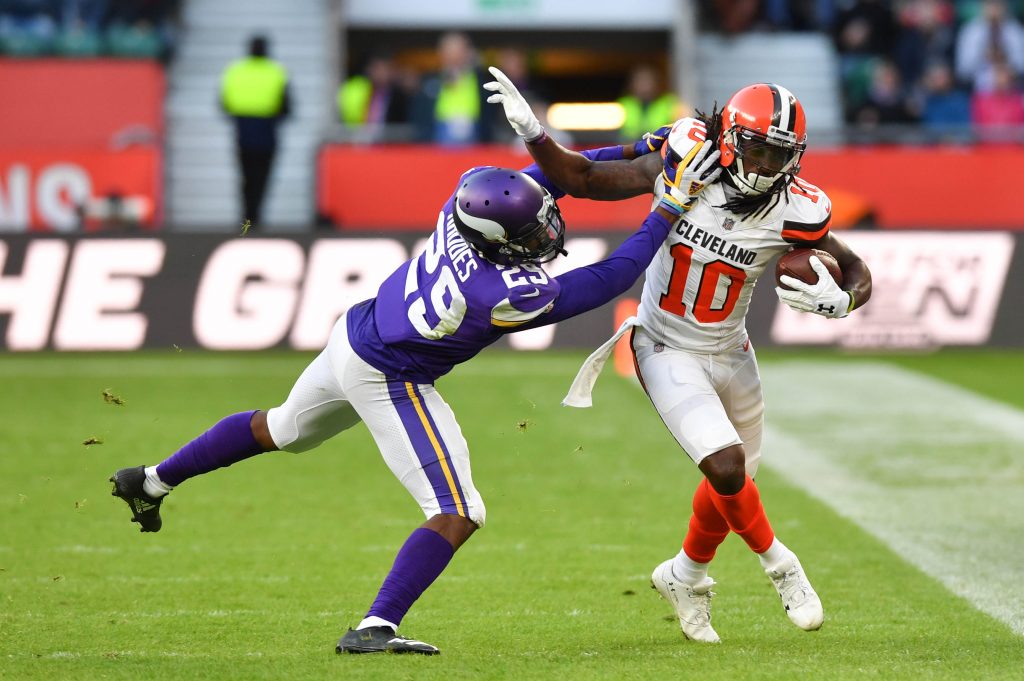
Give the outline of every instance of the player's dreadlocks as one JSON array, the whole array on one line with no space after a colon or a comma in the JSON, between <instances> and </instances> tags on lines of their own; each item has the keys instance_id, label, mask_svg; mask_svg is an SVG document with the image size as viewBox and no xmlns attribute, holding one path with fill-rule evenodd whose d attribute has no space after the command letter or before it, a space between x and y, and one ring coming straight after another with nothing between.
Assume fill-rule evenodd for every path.
<instances>
[{"instance_id":1,"label":"player's dreadlocks","mask_svg":"<svg viewBox=\"0 0 1024 681\"><path fill-rule=\"evenodd\" d=\"M769 190L762 194L750 196L737 194L718 207L728 210L740 216L745 220L765 215L775 207L781 199L786 188L792 180L792 175L787 174L777 180ZM696 117L705 124L707 132L707 140L719 140L724 126L722 112L715 101L709 114L696 109ZM726 181L730 181L726 172Z\"/></svg>"}]
</instances>

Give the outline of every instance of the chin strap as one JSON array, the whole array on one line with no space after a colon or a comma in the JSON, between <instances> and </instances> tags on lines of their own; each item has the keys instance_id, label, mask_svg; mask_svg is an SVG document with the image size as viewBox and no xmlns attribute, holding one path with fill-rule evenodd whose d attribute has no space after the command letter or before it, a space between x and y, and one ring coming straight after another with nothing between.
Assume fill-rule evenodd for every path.
<instances>
[{"instance_id":1,"label":"chin strap","mask_svg":"<svg viewBox=\"0 0 1024 681\"><path fill-rule=\"evenodd\" d=\"M741 190L735 186L736 181L732 176L732 172L726 172L726 178L727 196L726 200L720 207L739 215L744 219L748 219L762 212L767 212L774 207L792 180L792 176L785 176L776 181L776 185L765 193L752 195L743 194Z\"/></svg>"}]
</instances>

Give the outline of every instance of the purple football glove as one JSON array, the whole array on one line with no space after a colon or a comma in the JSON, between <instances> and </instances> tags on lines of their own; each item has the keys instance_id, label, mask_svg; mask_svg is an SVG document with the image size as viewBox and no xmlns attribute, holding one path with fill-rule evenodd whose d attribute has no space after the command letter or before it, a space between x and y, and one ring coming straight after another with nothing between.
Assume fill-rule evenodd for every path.
<instances>
[{"instance_id":1,"label":"purple football glove","mask_svg":"<svg viewBox=\"0 0 1024 681\"><path fill-rule=\"evenodd\" d=\"M641 139L633 144L634 157L638 157L650 153L659 151L667 138L672 128L672 125L666 125L652 132L645 133Z\"/></svg>"}]
</instances>

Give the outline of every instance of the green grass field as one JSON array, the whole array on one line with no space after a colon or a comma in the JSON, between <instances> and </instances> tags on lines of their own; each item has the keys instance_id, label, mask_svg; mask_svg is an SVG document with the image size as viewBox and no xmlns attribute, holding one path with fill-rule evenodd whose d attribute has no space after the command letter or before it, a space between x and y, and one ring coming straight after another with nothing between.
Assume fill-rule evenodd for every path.
<instances>
[{"instance_id":1,"label":"green grass field","mask_svg":"<svg viewBox=\"0 0 1024 681\"><path fill-rule=\"evenodd\" d=\"M713 565L715 625L724 644L704 647L684 640L668 607L649 588L650 569L678 550L698 472L673 443L639 388L609 372L601 379L593 410L566 410L557 405L584 354L486 353L438 385L457 413L473 453L475 482L487 501L488 521L403 622L402 632L441 646L441 657L336 656L335 639L363 615L402 540L423 518L379 457L365 429L360 426L308 454L269 454L186 483L165 502L163 532L140 535L122 502L111 497L108 476L119 466L155 463L226 413L278 404L310 355L288 354L220 355L183 352L117 356L0 356L0 648L0 679L392 679L784 679L1021 679L1024 668L1024 637L978 610L771 467L763 469L758 483L777 532L798 552L826 607L822 631L805 634L788 623L775 593L742 542L730 536ZM843 358L844 366L881 361L938 377L1024 410L1024 394L1006 376L1024 376L1024 353L946 353L924 356ZM807 354L761 354L766 374ZM123 407L103 401L105 388L124 399ZM813 353L812 359L834 361L837 355ZM925 448L909 454L927 460Z\"/></svg>"}]
</instances>

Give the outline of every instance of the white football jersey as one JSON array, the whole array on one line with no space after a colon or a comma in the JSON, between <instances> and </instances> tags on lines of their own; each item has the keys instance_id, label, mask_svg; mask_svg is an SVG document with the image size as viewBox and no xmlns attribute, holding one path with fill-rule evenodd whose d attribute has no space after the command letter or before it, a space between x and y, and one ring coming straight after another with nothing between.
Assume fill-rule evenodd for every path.
<instances>
[{"instance_id":1,"label":"white football jersey","mask_svg":"<svg viewBox=\"0 0 1024 681\"><path fill-rule=\"evenodd\" d=\"M647 270L638 316L640 325L654 338L670 347L701 353L717 353L743 345L747 340L745 318L755 284L770 261L793 246L814 242L826 235L831 215L831 202L820 189L797 177L768 214L747 220L721 207L727 199L721 181L707 187L700 195L692 209L680 217ZM696 119L681 119L674 128L685 126ZM673 148L683 156L689 150Z\"/></svg>"}]
</instances>

